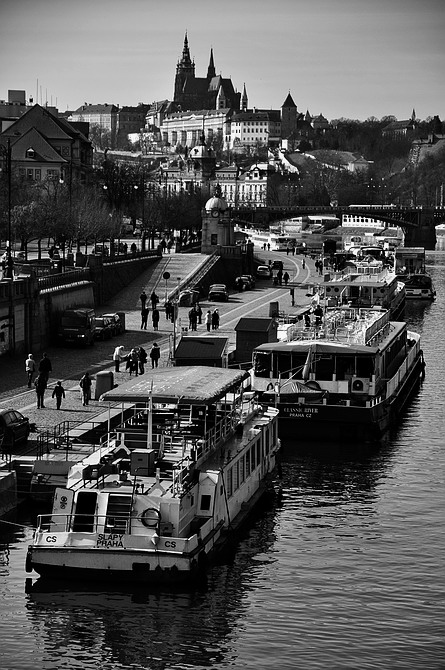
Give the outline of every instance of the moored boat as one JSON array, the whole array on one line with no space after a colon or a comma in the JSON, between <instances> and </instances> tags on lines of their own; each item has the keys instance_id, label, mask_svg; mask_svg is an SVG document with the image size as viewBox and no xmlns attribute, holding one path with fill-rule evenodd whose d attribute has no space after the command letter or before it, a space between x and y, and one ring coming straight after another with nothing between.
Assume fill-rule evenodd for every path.
<instances>
[{"instance_id":1,"label":"moored boat","mask_svg":"<svg viewBox=\"0 0 445 670\"><path fill-rule=\"evenodd\" d=\"M424 375L424 364L419 335L408 330L405 322L391 321L389 312L380 308L331 307L325 309L315 322L305 326L301 322L293 329L291 341L262 344L254 350L251 377L252 389L262 393L263 402L276 406L279 411L279 423L280 437L295 436L305 440L348 441L376 441L383 437L398 416Z\"/></svg>"},{"instance_id":2,"label":"moored boat","mask_svg":"<svg viewBox=\"0 0 445 670\"><path fill-rule=\"evenodd\" d=\"M406 296L407 299L423 300L435 300L436 293L431 276L426 272L425 259L425 249L422 247L401 247L396 250L396 270L398 280L405 284Z\"/></svg>"},{"instance_id":3,"label":"moored boat","mask_svg":"<svg viewBox=\"0 0 445 670\"><path fill-rule=\"evenodd\" d=\"M164 368L131 380L104 394L104 401L135 404L133 416L110 433L102 449L71 468L66 488L56 488L51 514L39 515L33 541L28 550L26 568L51 579L98 580L156 583L174 583L201 577L208 557L228 540L230 530L238 526L266 490L268 478L274 473L279 446L276 408L262 408L254 393L243 390L249 374L243 371L203 367Z\"/></svg>"}]
</instances>

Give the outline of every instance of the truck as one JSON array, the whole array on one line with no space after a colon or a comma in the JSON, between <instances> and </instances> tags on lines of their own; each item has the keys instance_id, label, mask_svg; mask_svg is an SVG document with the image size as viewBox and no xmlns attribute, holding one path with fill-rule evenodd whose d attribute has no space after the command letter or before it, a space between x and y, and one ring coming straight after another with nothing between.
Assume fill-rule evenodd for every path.
<instances>
[{"instance_id":1,"label":"truck","mask_svg":"<svg viewBox=\"0 0 445 670\"><path fill-rule=\"evenodd\" d=\"M80 344L85 346L94 344L94 327L95 309L88 307L78 307L64 310L61 316L58 331L58 340L64 343Z\"/></svg>"}]
</instances>

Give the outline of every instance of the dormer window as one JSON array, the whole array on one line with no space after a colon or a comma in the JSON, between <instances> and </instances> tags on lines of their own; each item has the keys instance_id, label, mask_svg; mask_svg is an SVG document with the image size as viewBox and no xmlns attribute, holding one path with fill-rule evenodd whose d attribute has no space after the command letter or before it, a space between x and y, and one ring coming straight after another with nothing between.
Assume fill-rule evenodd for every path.
<instances>
[{"instance_id":1,"label":"dormer window","mask_svg":"<svg viewBox=\"0 0 445 670\"><path fill-rule=\"evenodd\" d=\"M27 149L26 154L26 158L33 159L35 158L35 152L33 148L31 147Z\"/></svg>"}]
</instances>

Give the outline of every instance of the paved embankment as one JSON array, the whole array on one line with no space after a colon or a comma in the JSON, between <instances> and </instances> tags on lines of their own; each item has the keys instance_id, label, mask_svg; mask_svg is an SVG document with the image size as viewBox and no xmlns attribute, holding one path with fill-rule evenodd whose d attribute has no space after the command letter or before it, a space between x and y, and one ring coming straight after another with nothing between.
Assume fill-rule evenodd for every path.
<instances>
[{"instance_id":1,"label":"paved embankment","mask_svg":"<svg viewBox=\"0 0 445 670\"><path fill-rule=\"evenodd\" d=\"M167 320L162 309L158 332L154 331L149 315L148 330L141 330L139 294L143 288L149 296L154 288L163 303L166 287L169 292L176 286L177 278L184 279L198 267L207 258L199 254L172 254L161 259L157 265L149 269L123 290L108 304L101 307L99 312L125 311L126 334L85 349L77 349L51 345L47 350L53 369L45 399L45 409L36 409L35 391L27 389L23 356L0 359L0 407L14 407L35 422L39 430L48 429L63 421L85 421L104 409L103 403L94 399L94 383L92 391L93 398L89 407L83 407L80 398L79 379L87 369L94 379L97 372L104 370L113 370L112 354L115 347L122 344L127 352L136 346L142 346L148 351L155 340L161 345L161 366L167 365L169 360L169 348L172 342L173 324ZM276 286L269 280L259 280L254 290L238 293L229 288L231 294L229 303L210 303L204 299L200 303L204 313L210 308L218 307L221 317L218 335L228 337L230 349L235 347L235 327L241 317L268 317L270 302L278 302L280 310L292 313L289 288ZM289 256L265 251L261 260L266 263L268 259L281 258L295 286L295 310L309 303L306 284L317 279L313 261L306 259L304 270L302 266L302 256ZM66 391L61 410L56 410L55 400L51 396L56 380L61 380ZM176 331L178 340L182 329L188 326L188 307L180 307ZM114 374L114 382L118 384L128 379L130 374L121 367L121 371ZM198 325L198 335L208 336L205 324ZM166 269L171 275L166 286L162 276ZM36 361L40 360L42 352L33 352Z\"/></svg>"}]
</instances>

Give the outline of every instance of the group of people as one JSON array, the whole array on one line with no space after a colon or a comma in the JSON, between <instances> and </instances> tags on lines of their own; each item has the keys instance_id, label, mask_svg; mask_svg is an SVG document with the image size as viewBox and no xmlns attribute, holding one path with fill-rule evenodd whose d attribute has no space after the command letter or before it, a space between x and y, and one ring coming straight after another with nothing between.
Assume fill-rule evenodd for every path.
<instances>
[{"instance_id":1,"label":"group of people","mask_svg":"<svg viewBox=\"0 0 445 670\"><path fill-rule=\"evenodd\" d=\"M113 358L115 365L115 372L120 372L120 363L126 361L125 369L129 372L130 376L144 374L148 359L150 357L152 369L158 367L161 351L157 342L153 342L152 346L148 354L142 346L132 348L128 354L125 354L124 349L122 345L116 347L113 353Z\"/></svg>"},{"instance_id":2,"label":"group of people","mask_svg":"<svg viewBox=\"0 0 445 670\"><path fill-rule=\"evenodd\" d=\"M197 304L190 309L188 314L189 318L189 326L192 331L197 331L197 325L202 323L202 309L198 302Z\"/></svg>"},{"instance_id":3,"label":"group of people","mask_svg":"<svg viewBox=\"0 0 445 670\"><path fill-rule=\"evenodd\" d=\"M52 371L52 364L46 352L44 352L42 358L37 366L34 356L30 353L25 361L25 370L27 378L27 385L29 389L34 384L38 409L45 409L45 393L48 387L49 376ZM91 398L91 393L92 379L87 371L80 380L79 384L81 391L82 405L88 405ZM51 397L56 399L56 409L60 410L62 405L62 401L66 396L66 392L60 380L55 384ZM36 372L39 374L33 379Z\"/></svg>"},{"instance_id":4,"label":"group of people","mask_svg":"<svg viewBox=\"0 0 445 670\"><path fill-rule=\"evenodd\" d=\"M217 307L214 311L208 310L205 316L205 323L207 331L210 332L210 330L218 330L220 322L220 316Z\"/></svg>"},{"instance_id":5,"label":"group of people","mask_svg":"<svg viewBox=\"0 0 445 670\"><path fill-rule=\"evenodd\" d=\"M159 298L154 290L150 295L150 299L152 310L152 320L153 330L158 330L160 315L159 309L158 308ZM149 307L147 307L148 297L144 289L143 289L139 297L141 304L141 329L147 329L147 325L149 312Z\"/></svg>"}]
</instances>

